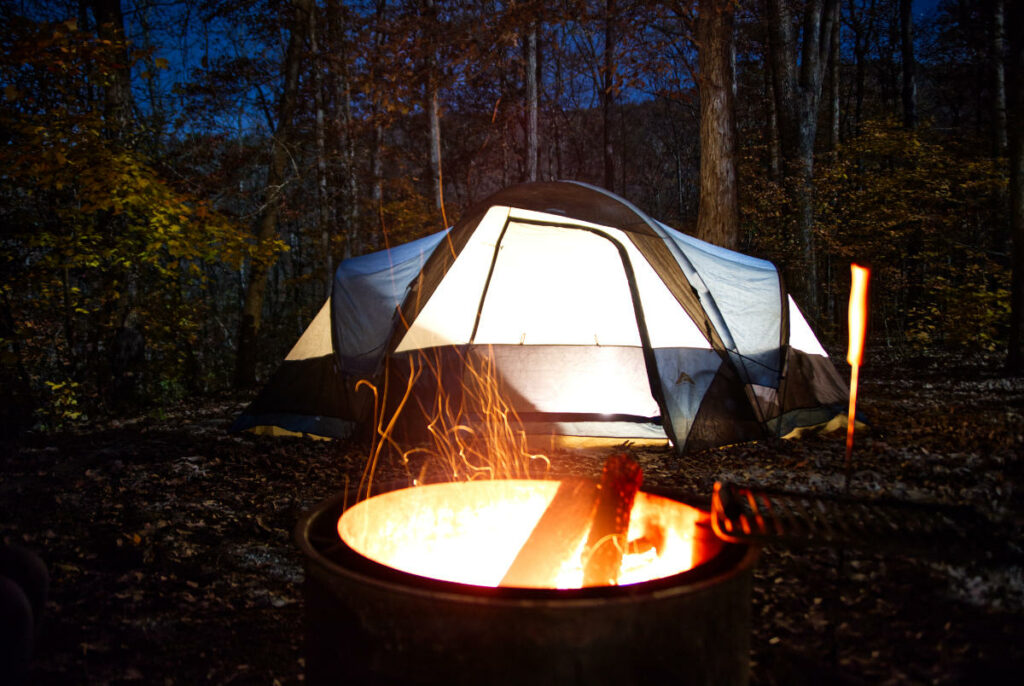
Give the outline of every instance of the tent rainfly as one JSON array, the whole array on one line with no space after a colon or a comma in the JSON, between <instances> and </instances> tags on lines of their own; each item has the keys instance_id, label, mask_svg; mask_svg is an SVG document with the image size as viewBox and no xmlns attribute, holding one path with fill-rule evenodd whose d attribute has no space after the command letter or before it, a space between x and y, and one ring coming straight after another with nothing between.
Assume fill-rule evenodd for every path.
<instances>
[{"instance_id":1,"label":"tent rainfly","mask_svg":"<svg viewBox=\"0 0 1024 686\"><path fill-rule=\"evenodd\" d=\"M826 421L841 411L849 392L771 263L707 244L648 217L630 203L602 189L576 182L542 182L510 186L473 208L451 229L387 250L342 261L336 272L332 294L259 396L236 421L233 428L345 437L357 423L373 421L373 395L354 387L360 378L404 388L410 374L410 357L432 355L436 384L460 388L467 358L490 355L503 392L530 436L599 439L609 443L670 441L680 453L790 432ZM416 393L420 403L436 394L436 388Z\"/></svg>"}]
</instances>

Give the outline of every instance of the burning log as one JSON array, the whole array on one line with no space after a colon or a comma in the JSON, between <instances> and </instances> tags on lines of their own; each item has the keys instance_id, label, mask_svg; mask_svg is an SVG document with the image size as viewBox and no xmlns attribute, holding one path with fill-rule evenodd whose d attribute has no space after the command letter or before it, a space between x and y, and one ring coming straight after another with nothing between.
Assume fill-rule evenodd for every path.
<instances>
[{"instance_id":1,"label":"burning log","mask_svg":"<svg viewBox=\"0 0 1024 686\"><path fill-rule=\"evenodd\" d=\"M585 550L588 557L584 569L584 586L613 585L617 583L625 549L631 510L642 480L642 470L634 459L624 453L610 456L604 466L596 510Z\"/></svg>"},{"instance_id":2,"label":"burning log","mask_svg":"<svg viewBox=\"0 0 1024 686\"><path fill-rule=\"evenodd\" d=\"M536 588L554 587L560 571L580 550L580 544L590 529L586 545L583 549L585 559L583 585L616 585L620 573L633 504L642 480L642 471L634 459L623 453L609 457L604 466L600 486L591 480L575 478L562 481L554 497L501 581L500 586ZM645 531L643 542L649 547L659 548L659 531Z\"/></svg>"},{"instance_id":3,"label":"burning log","mask_svg":"<svg viewBox=\"0 0 1024 686\"><path fill-rule=\"evenodd\" d=\"M553 587L560 570L578 550L592 519L598 498L598 485L591 480L580 478L562 480L554 497L502 580L500 586L538 588Z\"/></svg>"}]
</instances>

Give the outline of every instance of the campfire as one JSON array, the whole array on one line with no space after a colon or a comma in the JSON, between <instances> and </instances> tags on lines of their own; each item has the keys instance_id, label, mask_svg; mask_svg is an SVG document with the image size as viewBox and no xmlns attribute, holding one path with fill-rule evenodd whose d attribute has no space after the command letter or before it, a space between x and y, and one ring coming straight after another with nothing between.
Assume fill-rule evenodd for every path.
<instances>
[{"instance_id":1,"label":"campfire","mask_svg":"<svg viewBox=\"0 0 1024 686\"><path fill-rule=\"evenodd\" d=\"M680 502L640 491L642 472L635 459L623 452L607 459L600 481L578 478L560 481L524 478L538 462L548 467L548 459L529 450L515 409L506 399L491 354L463 358L465 374L456 392L450 394L441 361L424 352L410 360L405 382L377 394L377 437L360 490L363 500L343 513L338 522L338 534L351 549L382 565L420 576L477 586L563 589L639 583L684 572L713 554L719 545L709 528L707 514ZM417 486L368 497L374 469L384 446L400 448L391 431L404 411L422 418L432 444L401 451L401 459L407 466L411 454L424 453L452 481ZM433 391L425 395L413 392L417 383Z\"/></svg>"},{"instance_id":2,"label":"campfire","mask_svg":"<svg viewBox=\"0 0 1024 686\"><path fill-rule=\"evenodd\" d=\"M599 488L594 481L517 479L430 484L376 495L346 509L344 493L319 505L300 522L295 535L307 561L304 592L306 681L311 684L568 684L746 684L749 676L750 598L756 547L719 541L710 531L703 511L659 494L636 491L623 534L592 537L607 511L597 502L577 510ZM556 511L564 514L562 526L547 526ZM579 541L565 549L554 542L569 537ZM611 552L612 564L597 562L603 551Z\"/></svg>"},{"instance_id":3,"label":"campfire","mask_svg":"<svg viewBox=\"0 0 1024 686\"><path fill-rule=\"evenodd\" d=\"M367 499L347 510L338 521L338 534L353 550L381 564L416 575L465 584L494 587L571 588L644 582L684 572L714 555L721 546L709 530L707 514L682 502L636 490L640 482L622 474L639 475L639 467L625 455L616 455L607 462L601 484L587 480L501 480L435 484L390 492Z\"/></svg>"},{"instance_id":4,"label":"campfire","mask_svg":"<svg viewBox=\"0 0 1024 686\"><path fill-rule=\"evenodd\" d=\"M749 671L750 587L756 548L715 537L706 505L698 507L652 489L641 490L642 470L633 457L623 452L609 457L599 478L550 479L548 458L532 453L487 359L464 360L468 373L455 394L443 395L442 363L425 356L380 389L369 387L378 400L374 424L378 433L353 505L346 492L320 505L301 521L295 535L306 557L306 661L308 683L518 684L527 682L608 684L675 683L744 684ZM397 411L420 415L432 444L404 448L394 433ZM380 492L373 471L388 453L399 458L413 486Z\"/></svg>"}]
</instances>

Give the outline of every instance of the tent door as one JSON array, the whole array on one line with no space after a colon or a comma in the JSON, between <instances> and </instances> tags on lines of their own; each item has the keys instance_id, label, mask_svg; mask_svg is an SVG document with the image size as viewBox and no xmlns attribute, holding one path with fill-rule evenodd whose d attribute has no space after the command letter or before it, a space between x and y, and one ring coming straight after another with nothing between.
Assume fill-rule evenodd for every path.
<instances>
[{"instance_id":1,"label":"tent door","mask_svg":"<svg viewBox=\"0 0 1024 686\"><path fill-rule=\"evenodd\" d=\"M474 347L489 346L495 356L503 382L524 414L569 417L581 422L628 418L638 422L661 422L660 385L633 268L625 249L612 237L596 229L515 219L507 222L495 245L491 266L480 299L470 343Z\"/></svg>"}]
</instances>

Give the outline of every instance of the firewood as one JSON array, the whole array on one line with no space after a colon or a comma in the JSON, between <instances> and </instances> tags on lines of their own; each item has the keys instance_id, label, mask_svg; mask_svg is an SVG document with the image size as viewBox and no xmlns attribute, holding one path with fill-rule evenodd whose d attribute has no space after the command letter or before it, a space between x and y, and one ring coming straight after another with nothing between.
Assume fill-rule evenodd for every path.
<instances>
[{"instance_id":1,"label":"firewood","mask_svg":"<svg viewBox=\"0 0 1024 686\"><path fill-rule=\"evenodd\" d=\"M503 578L499 585L509 587L553 587L559 571L578 548L590 524L597 503L598 489L596 482L581 478L571 478L562 481L554 497Z\"/></svg>"},{"instance_id":2,"label":"firewood","mask_svg":"<svg viewBox=\"0 0 1024 686\"><path fill-rule=\"evenodd\" d=\"M642 481L642 471L638 463L626 453L610 456L604 465L597 505L584 553L584 586L616 585L627 540L630 516L634 500Z\"/></svg>"}]
</instances>

